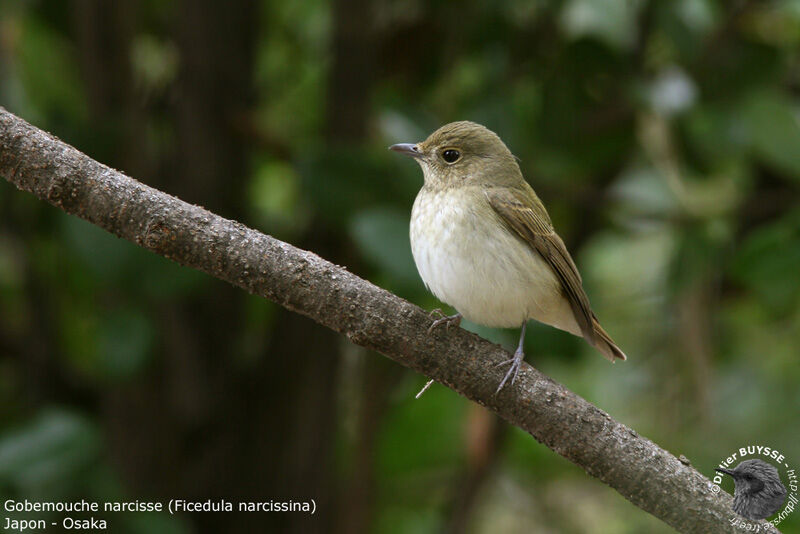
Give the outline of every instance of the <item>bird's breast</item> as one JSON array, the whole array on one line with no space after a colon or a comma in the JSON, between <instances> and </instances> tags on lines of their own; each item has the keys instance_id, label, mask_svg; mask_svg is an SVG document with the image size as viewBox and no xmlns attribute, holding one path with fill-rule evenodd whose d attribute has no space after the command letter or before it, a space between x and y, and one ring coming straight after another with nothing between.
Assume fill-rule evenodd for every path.
<instances>
[{"instance_id":1,"label":"bird's breast","mask_svg":"<svg viewBox=\"0 0 800 534\"><path fill-rule=\"evenodd\" d=\"M550 267L536 252L508 229L491 207L481 189L466 187L435 191L424 187L417 196L412 211L410 230L410 241L415 262L420 275L427 287L442 301L452 306L468 320L491 327L517 327L530 317L573 333L579 331L568 303L562 293L560 283Z\"/></svg>"}]
</instances>

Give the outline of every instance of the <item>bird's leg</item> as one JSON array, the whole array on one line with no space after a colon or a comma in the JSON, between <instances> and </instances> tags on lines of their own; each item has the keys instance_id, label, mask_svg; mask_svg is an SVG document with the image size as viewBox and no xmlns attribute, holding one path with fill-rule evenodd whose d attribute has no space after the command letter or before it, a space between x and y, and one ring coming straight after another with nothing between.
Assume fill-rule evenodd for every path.
<instances>
[{"instance_id":1,"label":"bird's leg","mask_svg":"<svg viewBox=\"0 0 800 534\"><path fill-rule=\"evenodd\" d=\"M496 394L500 392L510 377L511 379L511 384L513 384L518 374L521 364L524 359L523 345L527 321L524 321L521 327L521 332L519 342L513 358L497 364L497 366L511 364L508 371L499 385L495 393Z\"/></svg>"},{"instance_id":2,"label":"bird's leg","mask_svg":"<svg viewBox=\"0 0 800 534\"><path fill-rule=\"evenodd\" d=\"M448 331L451 326L459 327L462 317L461 313L457 313L451 316L444 315L441 309L435 309L430 312L429 316L432 317L438 315L439 318L434 321L429 328L428 331L429 334L436 328L443 324L445 324Z\"/></svg>"},{"instance_id":3,"label":"bird's leg","mask_svg":"<svg viewBox=\"0 0 800 534\"><path fill-rule=\"evenodd\" d=\"M428 330L429 334L436 328L443 324L445 324L448 331L451 326L459 327L462 317L461 313L457 313L451 316L447 316L438 308L431 311L429 315L431 317L438 315L439 318L432 323ZM430 379L415 397L417 399L431 386L434 380Z\"/></svg>"}]
</instances>

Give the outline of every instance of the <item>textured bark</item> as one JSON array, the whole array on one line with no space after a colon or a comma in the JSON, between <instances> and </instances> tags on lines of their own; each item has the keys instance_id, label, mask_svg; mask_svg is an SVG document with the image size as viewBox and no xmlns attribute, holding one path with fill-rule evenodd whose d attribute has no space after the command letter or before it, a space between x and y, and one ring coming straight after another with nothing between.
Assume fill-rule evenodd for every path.
<instances>
[{"instance_id":1,"label":"textured bark","mask_svg":"<svg viewBox=\"0 0 800 534\"><path fill-rule=\"evenodd\" d=\"M504 370L494 366L510 356L500 347L464 330L440 330L428 335L431 320L425 311L317 256L144 185L85 156L77 150L0 108L0 173L6 180L71 214L84 218L112 233L185 266L195 268L304 315L348 337L352 342L379 352L450 387L462 395L485 406L613 488L637 506L683 532L719 533L732 531L731 497L723 492L713 493L711 482L699 472L532 367L524 365L515 384L494 395ZM762 532L778 532L772 526L762 521Z\"/></svg>"}]
</instances>

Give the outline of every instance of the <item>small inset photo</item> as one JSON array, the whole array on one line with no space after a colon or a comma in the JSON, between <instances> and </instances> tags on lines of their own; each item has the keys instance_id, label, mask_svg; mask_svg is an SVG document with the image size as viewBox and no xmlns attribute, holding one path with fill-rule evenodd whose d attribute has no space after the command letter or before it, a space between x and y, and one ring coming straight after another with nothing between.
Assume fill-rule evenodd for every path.
<instances>
[{"instance_id":1,"label":"small inset photo","mask_svg":"<svg viewBox=\"0 0 800 534\"><path fill-rule=\"evenodd\" d=\"M751 445L740 448L725 459L714 469L718 474L714 476L715 491L719 491L719 486L731 487L727 479L733 480L733 497L732 510L743 518L756 521L766 519L776 526L793 512L798 501L797 494L797 475L794 468L791 468L784 454L777 449L758 445Z\"/></svg>"}]
</instances>

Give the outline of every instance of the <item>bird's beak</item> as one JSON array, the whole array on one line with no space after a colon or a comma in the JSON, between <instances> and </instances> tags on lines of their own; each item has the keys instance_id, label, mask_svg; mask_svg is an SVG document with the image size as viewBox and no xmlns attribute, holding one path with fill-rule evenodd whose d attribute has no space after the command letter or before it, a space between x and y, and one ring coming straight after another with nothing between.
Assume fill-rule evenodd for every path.
<instances>
[{"instance_id":1,"label":"bird's beak","mask_svg":"<svg viewBox=\"0 0 800 534\"><path fill-rule=\"evenodd\" d=\"M721 468L715 468L715 471L722 473L727 474L733 477L735 474L732 470Z\"/></svg>"},{"instance_id":2,"label":"bird's beak","mask_svg":"<svg viewBox=\"0 0 800 534\"><path fill-rule=\"evenodd\" d=\"M399 144L395 144L389 147L389 149L398 153L416 158L422 158L422 154L418 147L414 144L408 143L401 143Z\"/></svg>"}]
</instances>

